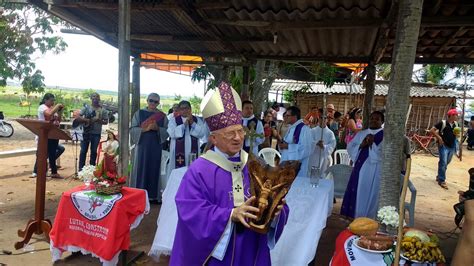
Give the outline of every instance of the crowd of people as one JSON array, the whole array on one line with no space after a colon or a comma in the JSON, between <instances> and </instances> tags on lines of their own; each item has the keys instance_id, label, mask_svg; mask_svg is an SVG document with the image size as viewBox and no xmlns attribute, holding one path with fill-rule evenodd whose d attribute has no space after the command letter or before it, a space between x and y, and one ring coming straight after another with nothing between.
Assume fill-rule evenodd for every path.
<instances>
[{"instance_id":1,"label":"crowd of people","mask_svg":"<svg viewBox=\"0 0 474 266\"><path fill-rule=\"evenodd\" d=\"M131 161L130 186L147 190L150 201L159 203L164 188L160 178L167 178L173 169L189 166L176 197L179 220L174 247L171 258L171 265L184 265L189 258L189 254L185 256L183 250L194 250L194 258L213 266L213 262L230 260L226 247L230 241L232 226L239 228L243 226L244 233L236 235L233 241L235 254L247 254L242 259L262 262L265 266L268 261L268 247L259 253L257 247L249 247L247 243L262 243L270 240L246 229L248 219L255 216L256 208L251 206L255 199L248 194L249 180L246 166L247 154L258 156L259 151L265 148L273 148L281 154L280 161L297 160L302 164L296 178L304 178L314 173L309 169L316 168L319 179L323 178L336 149L347 149L353 168L341 207L341 214L350 217L376 217L382 165L384 111L375 111L368 115L368 127L363 129L362 122L363 112L356 106L344 114L330 103L323 108L315 106L303 117L300 107L274 104L260 115L254 114L254 102L247 100L241 102L234 90L227 83L222 83L218 88L205 97L201 105L202 117L194 116L190 102L184 100L174 105L167 114L159 110L160 96L154 93L147 95L147 106L133 114L130 131ZM79 170L86 165L86 156L90 148L90 166L97 163L97 148L100 141L103 125L107 124L107 111L101 107L99 94L91 94L91 105L85 105L75 119L83 126L79 164ZM440 155L436 180L442 188L448 189L446 181L446 169L458 145L456 133L458 114L454 108L447 112L447 120L440 121L433 126L431 133L438 140ZM38 118L59 125L63 105L55 103L54 95L46 93L38 110ZM65 149L51 138L48 142L48 157L52 178L60 178L56 161ZM287 206L280 205L276 220L281 220L274 229L278 232L272 235L276 241L287 218ZM162 151L169 152L169 161L166 176L162 175ZM402 151L409 157L408 140ZM474 128L471 120L471 135ZM38 172L35 164L34 175ZM228 201L230 194L233 201ZM468 147L473 148L470 141Z\"/></svg>"},{"instance_id":2,"label":"crowd of people","mask_svg":"<svg viewBox=\"0 0 474 266\"><path fill-rule=\"evenodd\" d=\"M281 161L290 160L299 160L301 164L298 176L309 176L311 168L317 167L319 175L323 175L329 166L334 151L338 149L347 149L354 169L346 193L342 207L342 213L352 217L365 216L374 217L377 204L377 193L379 185L384 116L383 112L375 112L370 115L370 124L368 129L362 128L362 109L357 107L352 108L344 114L336 109L334 104L330 103L323 109L314 105L304 117L299 107L274 103L260 115L254 114L254 105L252 101L246 100L241 103L242 124L245 134L243 150L258 156L259 151L265 148L275 148L281 155ZM147 96L147 106L133 114L130 127L131 161L130 186L146 189L151 200L159 203L167 180L158 180L168 176L173 169L187 166L201 154L214 147L209 141L211 130L203 117L195 116L189 101L184 100L174 104L167 114L159 110L160 96L154 92ZM74 124L82 126L79 162L79 171L86 165L87 152L90 152L88 165L97 165L97 152L101 137L102 126L107 124L108 112L100 105L100 95L94 92L90 97L90 105L86 104L76 115ZM458 114L454 108L447 113L447 120L440 121L431 128L431 134L438 140L440 155L436 180L441 187L447 189L446 176L446 169L459 144L456 133ZM64 105L55 103L54 94L46 93L38 109L38 119L52 122L59 127ZM49 139L48 144L48 159L52 178L63 178L58 172L56 161L66 149L57 140ZM169 163L166 174L162 178L161 159L162 150L169 152ZM468 149L473 147L474 119L468 131ZM356 193L362 187L372 193ZM37 167L35 163L32 177L36 177ZM357 205L363 206L371 210L360 210ZM361 195L369 197L361 200ZM361 171L363 177L359 178Z\"/></svg>"}]
</instances>

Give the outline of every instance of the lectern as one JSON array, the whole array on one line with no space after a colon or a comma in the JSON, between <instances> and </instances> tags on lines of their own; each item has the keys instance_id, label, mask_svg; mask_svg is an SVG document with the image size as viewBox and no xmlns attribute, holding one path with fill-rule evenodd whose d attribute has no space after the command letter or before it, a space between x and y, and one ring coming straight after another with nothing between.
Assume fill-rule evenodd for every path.
<instances>
[{"instance_id":1,"label":"lectern","mask_svg":"<svg viewBox=\"0 0 474 266\"><path fill-rule=\"evenodd\" d=\"M25 230L18 230L18 236L24 239L15 243L15 248L19 249L29 242L33 233L40 235L44 233L49 242L49 235L52 225L50 221L44 218L46 181L47 163L47 147L48 139L56 139L71 140L71 138L67 132L61 130L52 123L44 121L27 119L17 119L16 121L38 136L37 165L38 169L37 174L35 204L35 214L34 218L29 220Z\"/></svg>"}]
</instances>

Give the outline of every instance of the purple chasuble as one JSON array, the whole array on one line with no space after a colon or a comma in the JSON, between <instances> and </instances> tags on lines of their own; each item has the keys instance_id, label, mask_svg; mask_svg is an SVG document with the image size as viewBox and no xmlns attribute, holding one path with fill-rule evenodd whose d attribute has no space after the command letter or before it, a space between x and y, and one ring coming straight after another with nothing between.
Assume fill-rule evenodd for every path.
<instances>
[{"instance_id":1,"label":"purple chasuble","mask_svg":"<svg viewBox=\"0 0 474 266\"><path fill-rule=\"evenodd\" d=\"M175 168L185 167L185 141L186 135L182 135L184 136L175 140ZM198 143L199 139L193 136L189 136L191 137L191 153L196 153L194 154L198 155ZM175 119L176 123L178 126L183 124L183 121L182 116L177 116ZM192 116L194 123L197 123L197 118L194 116ZM189 125L185 125L187 126L189 131L190 131Z\"/></svg>"},{"instance_id":2,"label":"purple chasuble","mask_svg":"<svg viewBox=\"0 0 474 266\"><path fill-rule=\"evenodd\" d=\"M355 208L356 204L359 176L360 171L363 165L367 159L369 155L369 147L364 147L366 148L361 149L358 156L351 174L344 196L343 201L341 208L341 214L350 217L354 218L355 214ZM381 130L374 135L374 143L378 146L383 139L383 130Z\"/></svg>"},{"instance_id":3,"label":"purple chasuble","mask_svg":"<svg viewBox=\"0 0 474 266\"><path fill-rule=\"evenodd\" d=\"M271 265L270 254L266 235L254 232L244 227L239 223L234 224L230 239L223 260L219 261L212 256L213 251L221 238L229 221L231 212L234 207L232 189L232 180L231 173L221 168L215 164L203 158L198 158L189 168L183 178L175 198L178 215L178 221L175 238L170 260L170 265L180 266L199 265L257 265L262 266ZM275 236L276 241L280 236L288 217L289 211L287 205L280 214ZM247 165L243 170L244 177L243 181L245 198L250 197L250 186ZM239 161L241 158L232 158L231 161Z\"/></svg>"}]
</instances>

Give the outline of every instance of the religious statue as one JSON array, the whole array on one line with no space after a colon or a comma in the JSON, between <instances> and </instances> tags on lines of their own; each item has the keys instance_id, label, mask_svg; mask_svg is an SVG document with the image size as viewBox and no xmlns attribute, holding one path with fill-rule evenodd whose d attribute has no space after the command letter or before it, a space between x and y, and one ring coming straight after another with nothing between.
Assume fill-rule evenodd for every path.
<instances>
[{"instance_id":1,"label":"religious statue","mask_svg":"<svg viewBox=\"0 0 474 266\"><path fill-rule=\"evenodd\" d=\"M115 135L112 131L108 130L107 131L107 139L104 144L103 146L99 145L99 156L98 158L99 160L101 147L103 147L102 150L104 154L104 156L101 163L99 165L103 168L101 169L103 173L109 173L113 175L113 176L117 176L117 166L119 150L119 143L116 136Z\"/></svg>"},{"instance_id":2,"label":"religious statue","mask_svg":"<svg viewBox=\"0 0 474 266\"><path fill-rule=\"evenodd\" d=\"M261 233L266 233L276 212L276 208L288 192L299 170L300 163L297 161L286 161L274 167L267 164L260 158L254 156L250 156L248 166L251 183L251 194L257 198L255 205L259 210L257 214L257 219L250 221L251 230Z\"/></svg>"}]
</instances>

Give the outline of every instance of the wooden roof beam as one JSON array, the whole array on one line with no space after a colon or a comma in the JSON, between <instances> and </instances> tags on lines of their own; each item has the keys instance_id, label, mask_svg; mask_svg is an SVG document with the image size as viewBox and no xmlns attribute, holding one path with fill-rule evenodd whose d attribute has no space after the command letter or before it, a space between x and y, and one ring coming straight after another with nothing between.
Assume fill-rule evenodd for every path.
<instances>
[{"instance_id":1,"label":"wooden roof beam","mask_svg":"<svg viewBox=\"0 0 474 266\"><path fill-rule=\"evenodd\" d=\"M172 60L156 59L145 59L141 58L139 59L133 59L133 61L136 61L148 63L168 64L189 65L204 65L202 64L209 65L214 65L233 66L247 66L251 63L247 62L234 62L214 61L203 61L199 62L195 61Z\"/></svg>"},{"instance_id":2,"label":"wooden roof beam","mask_svg":"<svg viewBox=\"0 0 474 266\"><path fill-rule=\"evenodd\" d=\"M443 27L441 26L451 27L474 26L474 16L431 16L429 17L422 17L421 26L424 27Z\"/></svg>"},{"instance_id":3,"label":"wooden roof beam","mask_svg":"<svg viewBox=\"0 0 474 266\"><path fill-rule=\"evenodd\" d=\"M395 25L397 17L398 11L398 1L393 1L391 5L390 9L384 22L381 28L379 29L376 43L372 49L373 61L374 65L377 64L385 53L386 48L389 41L389 35L390 31Z\"/></svg>"},{"instance_id":4,"label":"wooden roof beam","mask_svg":"<svg viewBox=\"0 0 474 266\"><path fill-rule=\"evenodd\" d=\"M185 15L199 27L204 31L210 33L214 37L219 40L226 49L239 54L236 48L228 41L224 39L222 33L215 26L208 23L196 10L195 4L190 1L186 0L177 0L176 2L181 9L183 14Z\"/></svg>"},{"instance_id":5,"label":"wooden roof beam","mask_svg":"<svg viewBox=\"0 0 474 266\"><path fill-rule=\"evenodd\" d=\"M193 37L195 36L186 37L169 35L149 34L133 34L132 32L131 37L134 40L138 40L158 42L183 42L187 43L206 42L221 42L221 39L213 37L205 37L207 38L199 37ZM242 36L238 37L228 38L225 40L232 42L273 42L273 38L265 38L247 37Z\"/></svg>"},{"instance_id":6,"label":"wooden roof beam","mask_svg":"<svg viewBox=\"0 0 474 266\"><path fill-rule=\"evenodd\" d=\"M307 29L341 29L364 28L373 28L378 27L382 24L383 20L381 19L365 19L349 20L333 19L314 21L293 21L284 22L266 21L244 20L211 19L205 19L206 22L210 24L217 25L239 26L244 27L261 27L266 28L272 30L284 30Z\"/></svg>"},{"instance_id":7,"label":"wooden roof beam","mask_svg":"<svg viewBox=\"0 0 474 266\"><path fill-rule=\"evenodd\" d=\"M106 10L118 10L118 3L108 2L94 2L84 1L62 0L52 0L48 3L60 7L73 7L71 8L83 7L91 9ZM166 1L161 3L143 3L131 2L131 11L156 11L160 10L167 11L179 10L182 8L174 2L170 1ZM199 10L226 9L231 7L230 3L201 2L194 5L195 8Z\"/></svg>"}]
</instances>

